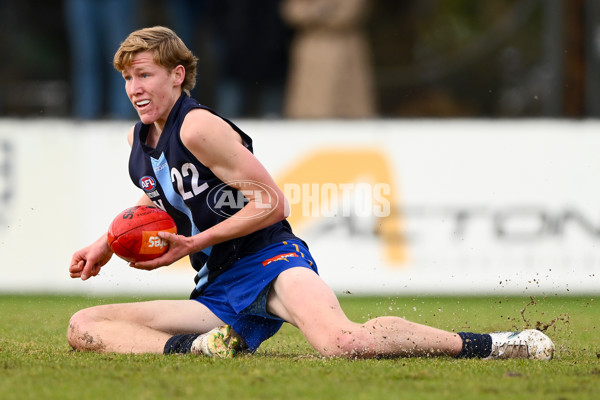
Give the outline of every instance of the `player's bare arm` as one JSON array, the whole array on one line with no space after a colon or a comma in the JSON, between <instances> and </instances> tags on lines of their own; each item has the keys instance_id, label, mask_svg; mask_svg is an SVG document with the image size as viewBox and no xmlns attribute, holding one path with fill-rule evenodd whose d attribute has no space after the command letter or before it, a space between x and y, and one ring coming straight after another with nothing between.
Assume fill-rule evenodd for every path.
<instances>
[{"instance_id":1,"label":"player's bare arm","mask_svg":"<svg viewBox=\"0 0 600 400\"><path fill-rule=\"evenodd\" d=\"M280 221L285 218L284 195L268 172L253 154L242 145L240 136L223 120L204 110L197 110L188 114L182 128L182 141L198 160L210 169L219 179L242 192L248 200L247 204L238 212L228 219L204 232L196 238L196 246L203 248L234 238L244 236ZM264 213L265 208L272 211L268 213ZM251 181L258 184L248 186Z\"/></svg>"},{"instance_id":2,"label":"player's bare arm","mask_svg":"<svg viewBox=\"0 0 600 400\"><path fill-rule=\"evenodd\" d=\"M134 129L136 127L132 126L129 131L127 135L127 140L131 149L132 145L133 147Z\"/></svg>"},{"instance_id":3,"label":"player's bare arm","mask_svg":"<svg viewBox=\"0 0 600 400\"><path fill-rule=\"evenodd\" d=\"M242 143L241 137L222 119L205 110L198 109L189 113L182 127L182 141L198 160L210 169L216 176L229 185L243 192L249 202L246 207L232 218L237 219L256 216L256 206L260 210L268 205L273 212L254 219L250 224L246 224L244 228L251 228L245 233L250 233L263 228L281 220L285 217L284 212L283 192L282 192L266 169L260 162ZM247 182L258 182L248 190ZM257 223L262 225L256 228ZM190 129L186 129L189 125ZM201 125L202 129L198 129Z\"/></svg>"}]
</instances>

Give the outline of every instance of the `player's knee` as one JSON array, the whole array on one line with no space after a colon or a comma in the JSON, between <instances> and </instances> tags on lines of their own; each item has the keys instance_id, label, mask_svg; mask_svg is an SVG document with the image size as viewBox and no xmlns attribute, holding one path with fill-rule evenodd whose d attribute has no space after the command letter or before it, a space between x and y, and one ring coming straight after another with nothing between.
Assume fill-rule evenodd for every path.
<instances>
[{"instance_id":1,"label":"player's knee","mask_svg":"<svg viewBox=\"0 0 600 400\"><path fill-rule=\"evenodd\" d=\"M87 308L79 311L72 316L69 322L67 333L67 339L70 346L76 350L97 350L97 344L94 339L93 334L95 321L93 308Z\"/></svg>"},{"instance_id":2,"label":"player's knee","mask_svg":"<svg viewBox=\"0 0 600 400\"><path fill-rule=\"evenodd\" d=\"M362 333L360 330L341 330L328 337L331 338L325 342L318 350L323 357L361 357L368 349Z\"/></svg>"},{"instance_id":3,"label":"player's knee","mask_svg":"<svg viewBox=\"0 0 600 400\"><path fill-rule=\"evenodd\" d=\"M67 334L67 339L70 346L76 350L81 348L81 333L82 329L85 329L85 319L86 321L85 312L87 310L81 310L74 314L71 318L68 325Z\"/></svg>"}]
</instances>

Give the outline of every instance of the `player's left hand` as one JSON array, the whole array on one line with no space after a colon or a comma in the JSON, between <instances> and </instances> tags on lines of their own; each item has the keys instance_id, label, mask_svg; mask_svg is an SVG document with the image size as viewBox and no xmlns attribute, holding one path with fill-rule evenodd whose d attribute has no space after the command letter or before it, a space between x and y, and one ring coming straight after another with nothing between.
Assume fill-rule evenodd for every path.
<instances>
[{"instance_id":1,"label":"player's left hand","mask_svg":"<svg viewBox=\"0 0 600 400\"><path fill-rule=\"evenodd\" d=\"M132 262L128 265L133 268L145 270L152 270L169 265L193 252L191 244L191 238L167 232L158 232L158 236L169 244L169 250L159 257L151 260L140 262Z\"/></svg>"}]
</instances>

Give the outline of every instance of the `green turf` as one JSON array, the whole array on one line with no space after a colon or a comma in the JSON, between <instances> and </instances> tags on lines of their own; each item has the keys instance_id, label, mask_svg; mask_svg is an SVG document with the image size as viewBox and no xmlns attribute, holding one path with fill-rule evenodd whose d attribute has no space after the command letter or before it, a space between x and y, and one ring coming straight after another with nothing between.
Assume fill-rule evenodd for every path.
<instances>
[{"instance_id":1,"label":"green turf","mask_svg":"<svg viewBox=\"0 0 600 400\"><path fill-rule=\"evenodd\" d=\"M597 399L600 395L600 343L596 326L600 318L600 299L591 297L485 297L451 298L429 297L375 298L341 297L342 306L353 320L360 321L383 315L395 315L448 330L488 331L530 327L544 328L557 344L556 358L549 362L521 360L458 360L453 358L364 360L322 359L310 348L296 329L287 325L274 337L264 343L256 354L229 360L215 360L191 356L129 355L79 353L70 350L64 336L70 315L81 308L102 303L140 300L129 298L100 298L56 296L0 296L0 399L115 399L298 399L522 399Z\"/></svg>"}]
</instances>

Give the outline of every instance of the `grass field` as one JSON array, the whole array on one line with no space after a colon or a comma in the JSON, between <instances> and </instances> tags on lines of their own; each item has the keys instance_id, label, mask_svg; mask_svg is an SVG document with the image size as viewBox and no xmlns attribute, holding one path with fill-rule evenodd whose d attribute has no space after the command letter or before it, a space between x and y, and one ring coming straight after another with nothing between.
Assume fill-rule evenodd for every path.
<instances>
[{"instance_id":1,"label":"grass field","mask_svg":"<svg viewBox=\"0 0 600 400\"><path fill-rule=\"evenodd\" d=\"M65 339L66 326L70 315L80 308L103 303L141 300L136 298L102 298L59 296L0 296L0 399L115 399L293 399L600 399L600 342L597 326L600 320L600 298L588 297L406 297L364 298L349 296L341 298L343 308L353 320L362 321L380 315L395 315L448 330L485 332L530 327L545 329L555 342L557 350L554 360L548 362L521 360L486 361L445 358L365 360L322 359L310 348L296 329L287 325L274 337L263 344L256 354L228 360L215 360L192 356L90 354L71 351Z\"/></svg>"}]
</instances>

